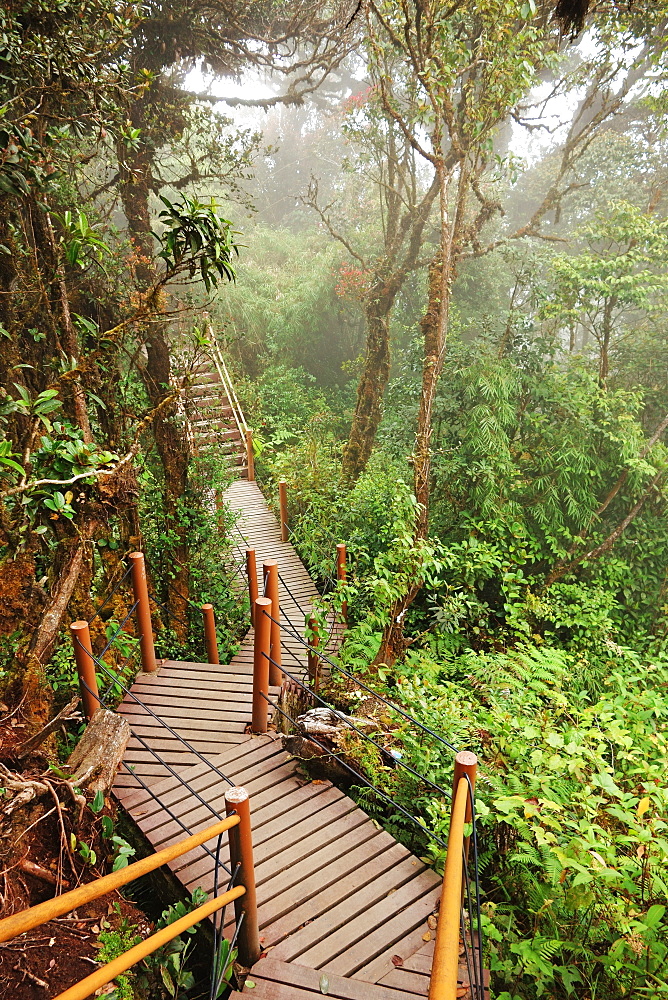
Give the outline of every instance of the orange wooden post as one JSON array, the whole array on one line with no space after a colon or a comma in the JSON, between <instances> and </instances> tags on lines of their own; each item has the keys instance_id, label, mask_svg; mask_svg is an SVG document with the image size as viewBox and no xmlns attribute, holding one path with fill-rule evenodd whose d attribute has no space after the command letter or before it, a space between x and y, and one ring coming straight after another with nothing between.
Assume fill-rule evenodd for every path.
<instances>
[{"instance_id":1,"label":"orange wooden post","mask_svg":"<svg viewBox=\"0 0 668 1000\"><path fill-rule=\"evenodd\" d=\"M216 664L220 663L219 656L214 611L213 606L209 603L202 605L202 607L207 663Z\"/></svg>"},{"instance_id":2,"label":"orange wooden post","mask_svg":"<svg viewBox=\"0 0 668 1000\"><path fill-rule=\"evenodd\" d=\"M467 798L466 806L465 819L466 824L471 823L473 813L471 795L475 790L478 763L476 754L469 751L459 751L455 758L455 762L453 780L453 789L452 802L454 803L457 788L462 777L468 776L470 783L471 792ZM464 839L464 850L466 859L468 860L469 852L470 837L466 836Z\"/></svg>"},{"instance_id":3,"label":"orange wooden post","mask_svg":"<svg viewBox=\"0 0 668 1000\"><path fill-rule=\"evenodd\" d=\"M251 731L258 734L267 732L268 712L268 695L270 667L271 620L265 612L271 612L272 602L268 597L260 597L255 600L254 615L255 620L254 641L253 676L252 713Z\"/></svg>"},{"instance_id":4,"label":"orange wooden post","mask_svg":"<svg viewBox=\"0 0 668 1000\"><path fill-rule=\"evenodd\" d=\"M252 433L248 428L245 432L245 441L247 460L247 477L248 481L255 481L254 456Z\"/></svg>"},{"instance_id":5,"label":"orange wooden post","mask_svg":"<svg viewBox=\"0 0 668 1000\"><path fill-rule=\"evenodd\" d=\"M316 693L319 691L320 659L316 650L320 643L317 620L314 616L309 616L307 624L308 628L311 633L311 638L309 644L310 647L307 654L307 664L309 677L313 683L313 688Z\"/></svg>"},{"instance_id":6,"label":"orange wooden post","mask_svg":"<svg viewBox=\"0 0 668 1000\"><path fill-rule=\"evenodd\" d=\"M237 927L243 917L237 940L239 964L247 968L252 967L259 958L261 953L258 919L249 800L247 790L242 787L233 787L225 793L226 813L236 813L240 819L240 823L231 829L229 835L231 872L235 873L238 865L237 884L245 887L246 893L234 901Z\"/></svg>"},{"instance_id":7,"label":"orange wooden post","mask_svg":"<svg viewBox=\"0 0 668 1000\"><path fill-rule=\"evenodd\" d=\"M265 583L265 596L271 600L272 604L271 614L272 618L271 625L271 659L269 673L269 683L273 686L281 686L283 681L283 674L280 668L281 662L280 615L279 592L278 565L276 561L272 560L263 563L263 576Z\"/></svg>"},{"instance_id":8,"label":"orange wooden post","mask_svg":"<svg viewBox=\"0 0 668 1000\"><path fill-rule=\"evenodd\" d=\"M77 621L70 624L70 629L74 650L82 701L86 717L89 722L97 710L101 707L100 703L88 622L84 621Z\"/></svg>"},{"instance_id":9,"label":"orange wooden post","mask_svg":"<svg viewBox=\"0 0 668 1000\"><path fill-rule=\"evenodd\" d=\"M450 1000L455 997L457 991L460 937L461 888L463 881L463 837L468 789L465 782L461 780L453 797L440 904L428 994L429 1000Z\"/></svg>"},{"instance_id":10,"label":"orange wooden post","mask_svg":"<svg viewBox=\"0 0 668 1000\"><path fill-rule=\"evenodd\" d=\"M285 480L279 480L279 496L280 518L281 541L285 542L288 541L288 518L287 495L287 486Z\"/></svg>"},{"instance_id":11,"label":"orange wooden post","mask_svg":"<svg viewBox=\"0 0 668 1000\"><path fill-rule=\"evenodd\" d=\"M131 561L134 598L137 605L136 611L137 627L139 632L142 669L146 672L154 672L157 667L153 638L153 633L144 555L140 552L132 552L129 557Z\"/></svg>"},{"instance_id":12,"label":"orange wooden post","mask_svg":"<svg viewBox=\"0 0 668 1000\"><path fill-rule=\"evenodd\" d=\"M345 584L347 578L346 559L346 545L342 543L336 545L337 553L337 580ZM345 600L342 604L341 609L344 622L347 625L347 603Z\"/></svg>"},{"instance_id":13,"label":"orange wooden post","mask_svg":"<svg viewBox=\"0 0 668 1000\"><path fill-rule=\"evenodd\" d=\"M464 858L468 856L469 838L464 835L464 826L472 819L472 807L471 794L475 787L477 767L477 756L470 751L460 751L455 758L450 826L443 879L443 885L428 996L430 1000L443 1000L454 997L457 989L460 935L460 913L465 889ZM470 787L464 779L470 780Z\"/></svg>"},{"instance_id":14,"label":"orange wooden post","mask_svg":"<svg viewBox=\"0 0 668 1000\"><path fill-rule=\"evenodd\" d=\"M254 624L255 602L258 597L258 587L255 549L246 549L246 569L248 584L251 624Z\"/></svg>"}]
</instances>

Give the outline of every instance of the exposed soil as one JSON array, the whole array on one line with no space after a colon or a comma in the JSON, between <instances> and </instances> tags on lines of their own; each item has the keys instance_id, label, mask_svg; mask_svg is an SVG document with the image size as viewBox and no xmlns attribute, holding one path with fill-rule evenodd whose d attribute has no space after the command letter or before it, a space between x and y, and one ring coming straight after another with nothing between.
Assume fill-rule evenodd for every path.
<instances>
[{"instance_id":1,"label":"exposed soil","mask_svg":"<svg viewBox=\"0 0 668 1000\"><path fill-rule=\"evenodd\" d=\"M20 1000L51 1000L63 991L92 973L97 967L98 935L105 921L114 929L124 917L137 926L142 936L147 936L151 928L144 914L128 901L114 892L80 908L69 915L50 922L10 942L0 945L0 996ZM24 875L22 879L29 891L38 880ZM36 895L45 895L37 890Z\"/></svg>"},{"instance_id":2,"label":"exposed soil","mask_svg":"<svg viewBox=\"0 0 668 1000\"><path fill-rule=\"evenodd\" d=\"M102 929L116 929L124 919L138 928L137 933L144 937L151 932L152 926L143 912L117 893L111 893L6 943L0 943L0 997L16 1000L50 1000L97 969L98 935ZM94 816L90 809L76 810L73 804L63 801L62 807L40 818L19 837L20 849L10 864L0 869L0 916L5 917L93 880L109 871L111 859L108 842L101 835L100 816ZM17 751L27 736L19 708L14 712L3 704L0 708L0 761L24 777L38 778L48 772L48 759L36 754L20 764ZM97 853L95 865L88 864L79 856L78 847L82 842ZM77 838L73 848L72 834Z\"/></svg>"}]
</instances>

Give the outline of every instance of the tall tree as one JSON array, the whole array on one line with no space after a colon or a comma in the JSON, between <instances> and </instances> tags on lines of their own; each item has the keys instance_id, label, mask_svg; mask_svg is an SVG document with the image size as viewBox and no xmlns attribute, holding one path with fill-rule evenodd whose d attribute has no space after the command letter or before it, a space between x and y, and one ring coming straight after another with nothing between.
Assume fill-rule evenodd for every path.
<instances>
[{"instance_id":1,"label":"tall tree","mask_svg":"<svg viewBox=\"0 0 668 1000\"><path fill-rule=\"evenodd\" d=\"M365 354L359 379L355 409L342 461L342 480L349 485L355 482L368 463L382 416L383 399L390 376L391 353L390 322L395 303L410 274L423 264L420 258L432 208L438 193L438 183L434 170L420 170L419 155L393 117L387 113L378 94L381 70L371 62L370 87L345 102L343 132L355 152L348 165L348 172L366 175L362 190L374 189L380 221L372 233L359 232L355 216L346 226L338 210L339 219L334 220L332 206L321 204L318 197L318 183L314 178L303 201L317 213L330 235L341 244L359 272L359 292L365 318L366 336ZM389 50L383 53L382 76L396 78L404 69ZM404 87L415 90L415 83L409 78L404 81Z\"/></svg>"},{"instance_id":2,"label":"tall tree","mask_svg":"<svg viewBox=\"0 0 668 1000\"><path fill-rule=\"evenodd\" d=\"M446 16L440 3L370 2L367 11L367 29L370 58L377 64L383 108L437 176L439 245L429 265L427 303L421 324L423 344L422 386L413 456L414 490L418 505L414 542L417 548L427 539L430 499L432 412L445 352L453 285L462 260L479 257L512 240L532 236L551 240L550 215L576 183L576 160L600 128L619 112L632 89L655 70L664 48L665 24L663 12L648 7L644 17L604 18L596 27L601 49L587 67L586 88L555 158L553 174L546 193L519 227L491 238L490 225L504 213L494 175L500 165L494 154L494 136L514 110L521 121L520 105L544 67L556 66L559 39L550 21L551 7L513 0L455 5ZM390 661L403 652L405 614L422 587L419 576L393 606L379 654L379 661ZM419 84L413 101L397 91L394 79L382 71L387 46L399 53ZM577 77L582 87L583 69L578 66Z\"/></svg>"},{"instance_id":3,"label":"tall tree","mask_svg":"<svg viewBox=\"0 0 668 1000\"><path fill-rule=\"evenodd\" d=\"M129 74L141 91L128 103L127 115L135 141L117 143L120 193L129 235L137 251L136 275L140 291L144 291L155 282L152 197L159 195L166 182L156 168L161 150L191 127L194 107L201 127L202 103L222 99L187 90L182 84L187 71L199 64L220 76L237 76L252 64L287 80L285 92L270 99L229 98L227 104L267 106L278 103L300 103L346 55L351 11L348 5L334 6L331 16L325 16L308 0L291 5L270 3L248 4L232 0L211 0L204 4L183 0L175 5L149 4L132 37ZM177 418L177 404L162 405L170 394L171 343L168 323L152 324L144 330L147 360L142 372L147 392L156 411L153 432L163 471L163 501L167 534L175 539L169 555L174 568L174 584L168 599L175 619L185 619L189 588L187 530L178 508L188 489L189 447ZM178 189L197 181L200 198L202 183L214 176L220 189L220 175L210 154L187 166L182 175L169 177L170 187ZM215 115L211 120L215 132Z\"/></svg>"}]
</instances>

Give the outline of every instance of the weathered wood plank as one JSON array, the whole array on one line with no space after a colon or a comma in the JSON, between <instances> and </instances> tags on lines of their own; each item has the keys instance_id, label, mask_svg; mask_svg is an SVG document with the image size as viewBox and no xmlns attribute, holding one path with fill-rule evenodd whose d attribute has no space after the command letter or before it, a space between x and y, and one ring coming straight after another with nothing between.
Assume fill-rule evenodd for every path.
<instances>
[{"instance_id":1,"label":"weathered wood plank","mask_svg":"<svg viewBox=\"0 0 668 1000\"><path fill-rule=\"evenodd\" d=\"M252 969L249 978L256 984L254 988L244 990L243 997L250 996L265 983L292 989L294 993L274 995L279 996L298 996L297 990L309 997L322 997L322 992L320 988L321 972L277 961L270 955L259 960ZM382 986L374 986L328 974L328 990L327 995L335 1000L402 1000L396 991Z\"/></svg>"},{"instance_id":2,"label":"weathered wood plank","mask_svg":"<svg viewBox=\"0 0 668 1000\"><path fill-rule=\"evenodd\" d=\"M141 703L127 696L120 710L132 727L178 774L172 774L133 736L125 760L151 789L138 788L136 777L127 769L119 773L114 791L157 849L182 838L182 824L194 832L210 824L215 814L223 814L226 782L211 765L250 793L261 934L272 954L254 967L255 990L245 992L259 1000L296 1000L320 996L321 969L327 969L330 996L345 1000L413 1000L428 978L431 963L422 936L440 890L440 881L381 829L340 790L327 783L309 783L296 771L296 764L285 755L277 735L251 737L245 732L250 716L252 694L253 638L252 629L229 664L219 665L167 660L154 675L140 674L132 688ZM227 499L241 515L233 534L240 561L246 547L255 548L261 587L261 562L274 557L279 562L285 667L297 676L305 670L306 648L300 640L304 618L318 594L313 582L290 543L281 543L278 523L255 483L237 482L226 492ZM170 865L187 890L199 886L212 890L215 861L200 847ZM331 650L335 651L343 626L332 625ZM395 968L391 956L398 955L407 965ZM229 853L226 840L219 856L224 863ZM171 735L160 720L168 723L177 735Z\"/></svg>"}]
</instances>

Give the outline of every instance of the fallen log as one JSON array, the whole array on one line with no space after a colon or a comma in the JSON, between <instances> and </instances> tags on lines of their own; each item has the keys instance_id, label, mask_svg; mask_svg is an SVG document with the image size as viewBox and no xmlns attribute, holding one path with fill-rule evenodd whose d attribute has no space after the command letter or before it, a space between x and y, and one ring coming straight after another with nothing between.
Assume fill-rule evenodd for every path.
<instances>
[{"instance_id":1,"label":"fallen log","mask_svg":"<svg viewBox=\"0 0 668 1000\"><path fill-rule=\"evenodd\" d=\"M101 790L106 797L111 788L131 735L130 727L126 719L114 712L104 709L98 709L67 762L68 778L71 784L83 790L88 790L94 794Z\"/></svg>"},{"instance_id":2,"label":"fallen log","mask_svg":"<svg viewBox=\"0 0 668 1000\"><path fill-rule=\"evenodd\" d=\"M80 699L77 694L71 700L63 709L40 730L23 743L19 749L18 754L20 760L22 760L35 750L53 733L65 723L71 721L78 721L82 718L80 713L76 711Z\"/></svg>"}]
</instances>

